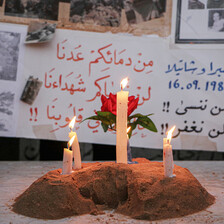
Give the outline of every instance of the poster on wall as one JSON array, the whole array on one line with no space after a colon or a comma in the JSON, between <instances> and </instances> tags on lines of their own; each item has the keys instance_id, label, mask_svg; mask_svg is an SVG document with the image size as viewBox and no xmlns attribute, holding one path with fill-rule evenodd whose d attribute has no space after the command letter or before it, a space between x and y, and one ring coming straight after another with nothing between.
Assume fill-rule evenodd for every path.
<instances>
[{"instance_id":1,"label":"poster on wall","mask_svg":"<svg viewBox=\"0 0 224 224\"><path fill-rule=\"evenodd\" d=\"M154 113L150 117L157 127L158 132L151 132L137 124L130 139L131 146L162 149L162 140L166 133L172 126L177 125L173 135L173 141L175 149L189 149L219 151L223 150L224 123L220 120L224 112L223 94L224 90L223 77L224 70L223 65L223 51L211 50L198 51L168 50L168 42L162 38L154 37L138 37L76 31L57 29L55 38L47 45L27 48L24 63L25 70L23 75L37 74L38 79L44 83L32 105L20 101L20 117L18 127L17 136L25 136L29 138L60 140L64 141L68 140L69 123L73 116L77 117L74 129L77 133L80 142L116 145L116 134L113 130L104 132L99 120L87 120L83 122L85 118L95 115L95 112L101 110L102 103L101 99L102 95L109 97L110 93L115 94L120 90L120 83L123 78L128 77L130 81L125 89L132 96L139 97L138 105L133 114L140 113L144 115Z\"/></svg>"},{"instance_id":2,"label":"poster on wall","mask_svg":"<svg viewBox=\"0 0 224 224\"><path fill-rule=\"evenodd\" d=\"M41 45L19 45L19 59L21 59L21 51L26 48L24 59L17 64L23 66L22 76L17 72L16 81L6 80L7 75L1 76L5 79L0 80L0 109L5 119L2 123L0 135L27 138L48 139L62 141L68 141L69 125L72 118L76 115L76 123L74 129L77 133L80 142L116 145L116 133L111 129L105 133L99 120L83 120L94 115L96 111L100 111L102 104L101 98L103 95L108 98L120 91L120 83L123 78L128 77L129 81L125 91L129 91L129 96L139 97L137 107L133 114L140 113L144 115L153 114L150 117L157 127L158 132L151 132L139 125L133 130L130 140L131 146L161 149L166 132L173 126L177 125L173 135L173 145L175 149L223 151L224 122L223 124L224 104L223 100L224 84L223 50L196 50L168 49L169 44L166 39L157 37L140 37L110 34L94 33L57 29L56 34L52 41ZM32 102L20 98L29 76L42 82L35 100L32 94L26 94L32 97ZM18 39L16 29L19 25L15 25L14 32L8 31L2 35L2 40L6 41L5 49L10 52L10 47ZM17 127L12 122L13 116L17 122ZM5 37L11 35L12 43ZM13 127L17 131L13 133L9 132ZM15 56L17 51L13 51ZM3 56L7 56L6 52Z\"/></svg>"},{"instance_id":3,"label":"poster on wall","mask_svg":"<svg viewBox=\"0 0 224 224\"><path fill-rule=\"evenodd\" d=\"M185 1L181 0L177 0L176 24L175 39L175 43L190 44L223 44L224 42L224 0L187 0Z\"/></svg>"},{"instance_id":4,"label":"poster on wall","mask_svg":"<svg viewBox=\"0 0 224 224\"><path fill-rule=\"evenodd\" d=\"M18 109L18 103L19 91L21 80L21 62L23 59L24 52L23 51L22 42L24 37L24 33L25 29L24 28L17 28L14 26L7 26L1 25L0 29L0 91L0 136L14 136L16 132L17 125Z\"/></svg>"}]
</instances>

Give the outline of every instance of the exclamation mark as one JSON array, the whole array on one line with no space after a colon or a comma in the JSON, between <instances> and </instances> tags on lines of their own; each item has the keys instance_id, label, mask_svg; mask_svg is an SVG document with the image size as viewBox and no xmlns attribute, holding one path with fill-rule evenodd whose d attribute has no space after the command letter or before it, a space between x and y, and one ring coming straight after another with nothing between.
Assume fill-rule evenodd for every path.
<instances>
[{"instance_id":1,"label":"exclamation mark","mask_svg":"<svg viewBox=\"0 0 224 224\"><path fill-rule=\"evenodd\" d=\"M169 111L170 102L168 100L167 102L163 102L163 110L161 111L166 112L168 113Z\"/></svg>"},{"instance_id":2,"label":"exclamation mark","mask_svg":"<svg viewBox=\"0 0 224 224\"><path fill-rule=\"evenodd\" d=\"M168 123L164 123L166 124L161 124L161 135L167 134L165 133L168 131L168 127L169 127Z\"/></svg>"},{"instance_id":3,"label":"exclamation mark","mask_svg":"<svg viewBox=\"0 0 224 224\"><path fill-rule=\"evenodd\" d=\"M163 131L164 127L164 124L161 124L161 135L165 134L164 133Z\"/></svg>"},{"instance_id":4,"label":"exclamation mark","mask_svg":"<svg viewBox=\"0 0 224 224\"><path fill-rule=\"evenodd\" d=\"M28 120L32 121L33 111L33 109L31 107L30 110L31 118Z\"/></svg>"},{"instance_id":5,"label":"exclamation mark","mask_svg":"<svg viewBox=\"0 0 224 224\"><path fill-rule=\"evenodd\" d=\"M166 123L165 126L166 133L168 130L168 126L169 128L168 123Z\"/></svg>"},{"instance_id":6,"label":"exclamation mark","mask_svg":"<svg viewBox=\"0 0 224 224\"><path fill-rule=\"evenodd\" d=\"M170 112L169 111L170 102L168 100L167 104L167 108L166 112Z\"/></svg>"},{"instance_id":7,"label":"exclamation mark","mask_svg":"<svg viewBox=\"0 0 224 224\"><path fill-rule=\"evenodd\" d=\"M38 112L37 107L34 108L35 112L35 117L34 121L37 121L37 116Z\"/></svg>"}]
</instances>

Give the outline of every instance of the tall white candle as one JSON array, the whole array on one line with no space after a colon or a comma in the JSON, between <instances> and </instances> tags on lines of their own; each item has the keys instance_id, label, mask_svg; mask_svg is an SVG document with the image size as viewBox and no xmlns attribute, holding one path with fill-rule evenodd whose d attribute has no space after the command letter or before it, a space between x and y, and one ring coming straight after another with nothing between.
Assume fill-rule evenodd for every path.
<instances>
[{"instance_id":1,"label":"tall white candle","mask_svg":"<svg viewBox=\"0 0 224 224\"><path fill-rule=\"evenodd\" d=\"M131 149L129 141L129 135L128 134L131 129L131 128L130 126L127 130L127 156L128 162L132 162L132 156Z\"/></svg>"},{"instance_id":2,"label":"tall white candle","mask_svg":"<svg viewBox=\"0 0 224 224\"><path fill-rule=\"evenodd\" d=\"M70 174L72 171L72 153L73 155L72 151L66 148L64 148L63 161L62 175L63 174Z\"/></svg>"},{"instance_id":3,"label":"tall white candle","mask_svg":"<svg viewBox=\"0 0 224 224\"><path fill-rule=\"evenodd\" d=\"M164 173L165 177L172 177L174 176L173 173L174 166L173 159L172 145L170 144L172 136L172 132L174 131L175 127L175 125L168 133L167 138L164 138L163 141L163 159Z\"/></svg>"},{"instance_id":4,"label":"tall white candle","mask_svg":"<svg viewBox=\"0 0 224 224\"><path fill-rule=\"evenodd\" d=\"M71 148L72 146L72 149L74 161L72 168L75 169L80 169L81 167L81 159L80 148L77 135L76 132L71 131L69 134L69 138L73 139L73 142Z\"/></svg>"},{"instance_id":5,"label":"tall white candle","mask_svg":"<svg viewBox=\"0 0 224 224\"><path fill-rule=\"evenodd\" d=\"M72 131L74 127L76 119L76 117L75 115L69 124L70 131L69 135L69 139L72 139L72 149L74 161L72 168L75 169L80 169L81 167L81 160L80 149L78 139L76 132L74 132Z\"/></svg>"},{"instance_id":6,"label":"tall white candle","mask_svg":"<svg viewBox=\"0 0 224 224\"><path fill-rule=\"evenodd\" d=\"M163 157L164 173L165 177L172 177L173 175L173 158L172 149L172 145L165 143L163 146ZM164 138L164 142L167 142L167 140L168 139Z\"/></svg>"},{"instance_id":7,"label":"tall white candle","mask_svg":"<svg viewBox=\"0 0 224 224\"><path fill-rule=\"evenodd\" d=\"M123 163L127 164L127 122L128 102L128 96L129 92L127 91L123 91L123 89L125 86L124 82L126 81L126 85L127 83L127 79L125 79L125 81L123 79L121 85L122 85L122 89L121 91L117 93L117 102L116 115L117 113L116 120L116 159L117 163Z\"/></svg>"}]
</instances>

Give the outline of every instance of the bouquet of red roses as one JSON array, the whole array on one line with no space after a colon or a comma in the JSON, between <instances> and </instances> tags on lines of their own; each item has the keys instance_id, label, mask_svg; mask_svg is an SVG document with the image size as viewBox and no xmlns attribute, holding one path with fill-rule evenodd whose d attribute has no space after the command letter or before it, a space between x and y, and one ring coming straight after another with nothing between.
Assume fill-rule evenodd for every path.
<instances>
[{"instance_id":1,"label":"bouquet of red roses","mask_svg":"<svg viewBox=\"0 0 224 224\"><path fill-rule=\"evenodd\" d=\"M103 95L101 97L102 106L101 107L101 111L97 111L95 115L87 118L82 121L89 120L97 120L101 121L101 123L102 127L105 133L108 129L116 131L116 111L117 103L116 94L109 93L109 98ZM135 96L129 96L128 99L128 122L127 126L131 128L129 132L128 131L129 138L131 137L132 133L132 131L137 127L135 126L139 125L151 131L156 132L157 132L157 129L153 121L148 117L153 114L143 115L139 113L132 115L131 114L137 107L139 99L139 97L135 98Z\"/></svg>"}]
</instances>

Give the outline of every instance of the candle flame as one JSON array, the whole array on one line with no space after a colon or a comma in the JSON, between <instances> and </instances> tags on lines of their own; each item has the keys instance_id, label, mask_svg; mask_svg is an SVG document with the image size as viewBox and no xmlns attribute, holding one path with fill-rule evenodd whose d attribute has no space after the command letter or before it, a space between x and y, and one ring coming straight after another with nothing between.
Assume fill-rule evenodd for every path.
<instances>
[{"instance_id":1,"label":"candle flame","mask_svg":"<svg viewBox=\"0 0 224 224\"><path fill-rule=\"evenodd\" d=\"M130 125L127 129L127 135L131 129L131 127Z\"/></svg>"},{"instance_id":2,"label":"candle flame","mask_svg":"<svg viewBox=\"0 0 224 224\"><path fill-rule=\"evenodd\" d=\"M70 148L76 136L75 135L69 140L68 144L68 148Z\"/></svg>"},{"instance_id":3,"label":"candle flame","mask_svg":"<svg viewBox=\"0 0 224 224\"><path fill-rule=\"evenodd\" d=\"M72 120L71 120L69 124L69 128L72 130L74 127L76 120L76 116L74 116Z\"/></svg>"},{"instance_id":4,"label":"candle flame","mask_svg":"<svg viewBox=\"0 0 224 224\"><path fill-rule=\"evenodd\" d=\"M173 126L168 132L167 137L167 142L170 143L171 142L172 134L176 127L177 126Z\"/></svg>"},{"instance_id":5,"label":"candle flame","mask_svg":"<svg viewBox=\"0 0 224 224\"><path fill-rule=\"evenodd\" d=\"M128 77L124 78L121 82L121 90L123 90L126 86L128 83Z\"/></svg>"}]
</instances>

